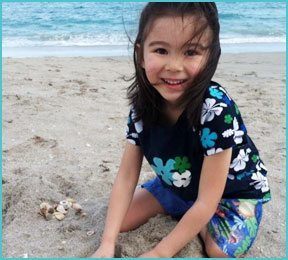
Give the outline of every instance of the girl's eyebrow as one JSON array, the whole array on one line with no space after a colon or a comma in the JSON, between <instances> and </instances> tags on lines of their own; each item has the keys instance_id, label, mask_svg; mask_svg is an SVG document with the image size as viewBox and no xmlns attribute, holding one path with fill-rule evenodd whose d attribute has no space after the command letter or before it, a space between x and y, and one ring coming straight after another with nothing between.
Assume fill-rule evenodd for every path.
<instances>
[{"instance_id":1,"label":"girl's eyebrow","mask_svg":"<svg viewBox=\"0 0 288 260\"><path fill-rule=\"evenodd\" d=\"M204 46L200 43L195 43L189 42L182 47L186 46L184 47L190 47L188 48L193 47L199 48L203 50L204 50L208 48L207 46Z\"/></svg>"},{"instance_id":2,"label":"girl's eyebrow","mask_svg":"<svg viewBox=\"0 0 288 260\"><path fill-rule=\"evenodd\" d=\"M195 43L189 42L185 44L184 43L183 47L190 47L188 48L193 47L199 48L203 50L204 50L208 48L208 46L204 46L200 43ZM170 44L164 41L153 41L149 43L148 47L152 47L156 45L163 45L167 47L171 46L170 45Z\"/></svg>"},{"instance_id":3,"label":"girl's eyebrow","mask_svg":"<svg viewBox=\"0 0 288 260\"><path fill-rule=\"evenodd\" d=\"M148 46L151 47L153 47L155 45L161 45L170 46L169 43L168 43L164 41L153 41L151 42L150 42Z\"/></svg>"}]
</instances>

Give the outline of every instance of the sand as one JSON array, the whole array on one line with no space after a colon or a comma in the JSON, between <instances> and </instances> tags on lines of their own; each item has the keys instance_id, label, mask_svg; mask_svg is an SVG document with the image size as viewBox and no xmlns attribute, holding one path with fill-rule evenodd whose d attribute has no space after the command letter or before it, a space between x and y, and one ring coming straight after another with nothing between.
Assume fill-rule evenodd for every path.
<instances>
[{"instance_id":1,"label":"sand","mask_svg":"<svg viewBox=\"0 0 288 260\"><path fill-rule=\"evenodd\" d=\"M118 58L62 58L51 57L47 58L4 58L3 63L3 142L3 176L2 180L3 198L3 257L86 257L97 249L103 229L109 194L120 163L121 154L125 141L125 127L129 108L125 96L125 89L129 84L124 79L132 75L133 69L131 59L122 57ZM272 201L264 206L264 213L257 239L246 257L284 257L286 242L285 203L286 193L285 160L286 156L285 143L285 53L252 53L248 54L226 54L222 56L219 67L214 79L227 88L239 107L250 135L259 149L263 160L269 170L268 177L272 192ZM116 257L135 257L157 244L178 223L167 216L158 215L136 230L119 235ZM68 196L72 197L80 203L88 216L81 218L70 209L65 220L59 221L55 219L48 221L37 214L41 201L56 202L64 199ZM175 256L179 257L203 257L203 249L197 237ZM151 167L144 161L140 183L154 176ZM96 232L90 236L86 235L91 229Z\"/></svg>"}]
</instances>

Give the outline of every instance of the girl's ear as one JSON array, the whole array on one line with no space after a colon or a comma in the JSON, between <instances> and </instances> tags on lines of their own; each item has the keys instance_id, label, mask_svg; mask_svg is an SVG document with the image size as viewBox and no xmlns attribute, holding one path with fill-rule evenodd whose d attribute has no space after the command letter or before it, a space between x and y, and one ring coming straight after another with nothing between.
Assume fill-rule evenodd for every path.
<instances>
[{"instance_id":1,"label":"girl's ear","mask_svg":"<svg viewBox=\"0 0 288 260\"><path fill-rule=\"evenodd\" d=\"M140 66L144 69L145 69L145 65L143 57L144 56L140 54L140 49L141 51L140 44L136 44L136 49L137 47L136 52L137 50L137 55L139 59Z\"/></svg>"}]
</instances>

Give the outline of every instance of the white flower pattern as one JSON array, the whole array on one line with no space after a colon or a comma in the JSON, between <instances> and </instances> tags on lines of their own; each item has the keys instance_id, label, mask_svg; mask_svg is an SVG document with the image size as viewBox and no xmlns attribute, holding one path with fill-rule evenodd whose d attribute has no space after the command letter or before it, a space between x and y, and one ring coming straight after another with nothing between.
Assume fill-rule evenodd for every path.
<instances>
[{"instance_id":1,"label":"white flower pattern","mask_svg":"<svg viewBox=\"0 0 288 260\"><path fill-rule=\"evenodd\" d=\"M211 155L218 153L224 150L221 148L219 148L215 149L217 148L213 148L209 150L207 150L207 154L208 156Z\"/></svg>"},{"instance_id":2,"label":"white flower pattern","mask_svg":"<svg viewBox=\"0 0 288 260\"><path fill-rule=\"evenodd\" d=\"M267 170L263 164L263 163L260 162L259 164L258 162L256 166L257 172L252 174L251 179L255 181L253 182L251 182L250 185L254 185L255 189L259 190L260 188L262 192L262 193L267 192L269 189L267 177L262 174L261 171L263 168L266 172Z\"/></svg>"},{"instance_id":3,"label":"white flower pattern","mask_svg":"<svg viewBox=\"0 0 288 260\"><path fill-rule=\"evenodd\" d=\"M251 149L249 148L245 150L247 151L243 150L245 149L240 149L238 156L234 159L230 166L230 168L232 168L237 172L241 170L245 169L246 165L246 164L249 160L249 155L248 155L251 151Z\"/></svg>"},{"instance_id":4,"label":"white flower pattern","mask_svg":"<svg viewBox=\"0 0 288 260\"><path fill-rule=\"evenodd\" d=\"M191 172L188 170L187 169L184 173L180 174L177 172L173 173L173 176L172 176L175 181L173 181L173 184L177 187L187 187L189 184L191 180Z\"/></svg>"},{"instance_id":5,"label":"white flower pattern","mask_svg":"<svg viewBox=\"0 0 288 260\"><path fill-rule=\"evenodd\" d=\"M138 138L138 133L132 133L131 136L132 137L134 138Z\"/></svg>"},{"instance_id":6,"label":"white flower pattern","mask_svg":"<svg viewBox=\"0 0 288 260\"><path fill-rule=\"evenodd\" d=\"M237 117L234 117L233 122L233 129L229 129L223 132L222 135L225 138L227 138L233 135L234 135L233 138L236 144L241 144L243 140L244 131L240 130L239 129L239 124L236 118Z\"/></svg>"},{"instance_id":7,"label":"white flower pattern","mask_svg":"<svg viewBox=\"0 0 288 260\"><path fill-rule=\"evenodd\" d=\"M201 123L202 125L206 122L212 121L214 119L215 115L219 116L222 112L223 111L223 107L227 107L227 104L226 104L222 102L216 103L216 100L211 98L207 98L206 100L205 98L205 104L204 102L202 110Z\"/></svg>"},{"instance_id":8,"label":"white flower pattern","mask_svg":"<svg viewBox=\"0 0 288 260\"><path fill-rule=\"evenodd\" d=\"M136 143L133 139L127 138L127 141L134 145L136 145Z\"/></svg>"}]
</instances>

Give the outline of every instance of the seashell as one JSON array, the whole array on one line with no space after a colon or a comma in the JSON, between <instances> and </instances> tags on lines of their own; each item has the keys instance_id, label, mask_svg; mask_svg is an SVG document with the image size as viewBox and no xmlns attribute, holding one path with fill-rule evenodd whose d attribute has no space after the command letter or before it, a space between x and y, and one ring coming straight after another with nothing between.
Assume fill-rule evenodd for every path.
<instances>
[{"instance_id":1,"label":"seashell","mask_svg":"<svg viewBox=\"0 0 288 260\"><path fill-rule=\"evenodd\" d=\"M73 203L72 208L75 209L76 213L79 213L83 210L82 209L81 205L77 203Z\"/></svg>"},{"instance_id":2,"label":"seashell","mask_svg":"<svg viewBox=\"0 0 288 260\"><path fill-rule=\"evenodd\" d=\"M40 215L46 217L44 216L48 213L46 208L42 208L42 210L40 207L40 211L37 213L40 214Z\"/></svg>"},{"instance_id":3,"label":"seashell","mask_svg":"<svg viewBox=\"0 0 288 260\"><path fill-rule=\"evenodd\" d=\"M63 205L58 205L56 210L61 213L63 214L67 214L67 212L64 207Z\"/></svg>"},{"instance_id":4,"label":"seashell","mask_svg":"<svg viewBox=\"0 0 288 260\"><path fill-rule=\"evenodd\" d=\"M53 218L53 214L49 213L45 216L45 217L47 221L51 220Z\"/></svg>"},{"instance_id":5,"label":"seashell","mask_svg":"<svg viewBox=\"0 0 288 260\"><path fill-rule=\"evenodd\" d=\"M65 217L65 215L63 213L59 212L54 212L53 214L57 220L58 219L60 221L64 219Z\"/></svg>"},{"instance_id":6,"label":"seashell","mask_svg":"<svg viewBox=\"0 0 288 260\"><path fill-rule=\"evenodd\" d=\"M55 210L54 209L53 207L49 205L50 207L47 209L48 213L53 214Z\"/></svg>"},{"instance_id":7,"label":"seashell","mask_svg":"<svg viewBox=\"0 0 288 260\"><path fill-rule=\"evenodd\" d=\"M69 207L69 202L67 200L63 200L58 203L64 207L64 209L68 209Z\"/></svg>"},{"instance_id":8,"label":"seashell","mask_svg":"<svg viewBox=\"0 0 288 260\"><path fill-rule=\"evenodd\" d=\"M50 214L54 213L54 209L53 208L49 203L45 202L44 202L40 204L40 214L46 218L48 220L50 220L52 217L48 215L52 215Z\"/></svg>"},{"instance_id":9,"label":"seashell","mask_svg":"<svg viewBox=\"0 0 288 260\"><path fill-rule=\"evenodd\" d=\"M91 236L96 232L93 230L88 231L87 234L86 232L87 236Z\"/></svg>"},{"instance_id":10,"label":"seashell","mask_svg":"<svg viewBox=\"0 0 288 260\"><path fill-rule=\"evenodd\" d=\"M47 209L50 205L50 204L46 202L42 202L40 205L40 209Z\"/></svg>"}]
</instances>

